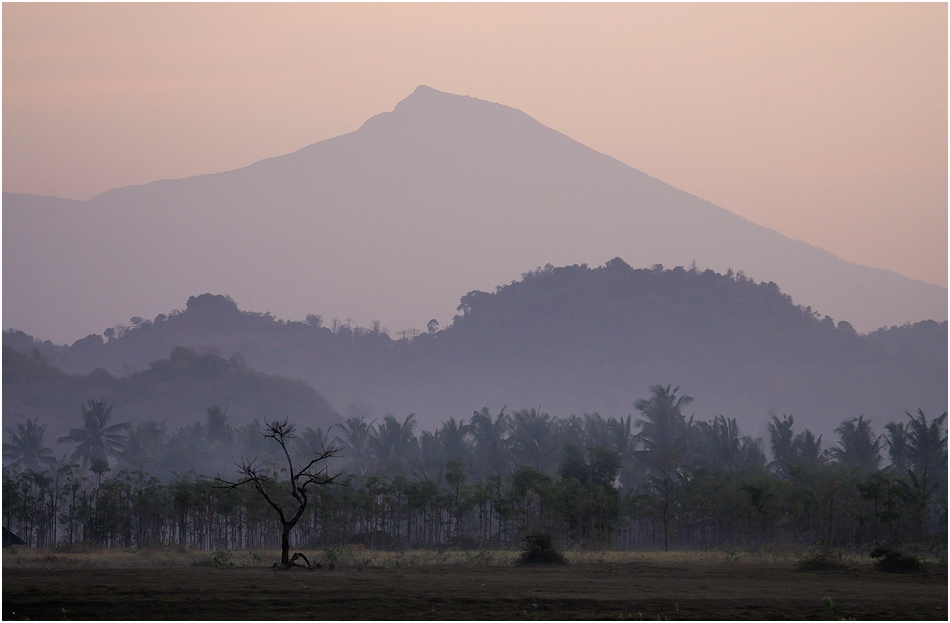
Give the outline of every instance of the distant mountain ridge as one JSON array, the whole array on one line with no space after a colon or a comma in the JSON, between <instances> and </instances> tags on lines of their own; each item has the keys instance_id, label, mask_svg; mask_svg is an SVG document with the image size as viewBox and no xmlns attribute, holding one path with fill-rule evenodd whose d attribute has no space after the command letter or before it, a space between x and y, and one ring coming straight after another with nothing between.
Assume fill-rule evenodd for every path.
<instances>
[{"instance_id":1,"label":"distant mountain ridge","mask_svg":"<svg viewBox=\"0 0 950 623\"><path fill-rule=\"evenodd\" d=\"M698 264L702 268L744 270L752 279L777 282L797 302L853 324L860 331L928 319L947 319L947 290L886 271L854 265L803 242L793 241L588 148L510 107L420 87L388 113L377 115L353 132L232 171L115 189L86 202L3 194L4 325L63 342L133 315L158 314L170 300L183 300L196 292L228 292L253 309L271 309L281 317L300 318L314 310L367 325L375 313L389 327L422 327L433 316L446 323L459 296L474 288L487 289L514 279L527 267L543 265L600 264L619 254L634 266Z\"/></svg>"},{"instance_id":2,"label":"distant mountain ridge","mask_svg":"<svg viewBox=\"0 0 950 623\"><path fill-rule=\"evenodd\" d=\"M743 275L675 268L634 269L617 257L601 267L544 267L492 292L473 291L464 296L451 326L398 340L378 329L339 324L329 328L313 314L304 321L283 321L270 314L242 311L230 297L208 294L190 297L184 309L111 329L106 337L94 334L67 347L34 340L23 332L5 331L4 344L25 353L35 348L57 366L82 374L100 366L115 373L138 370L177 345L240 355L255 369L309 382L342 413L415 414L424 428L452 418L465 418L477 409L542 405L553 416L598 411L605 417L625 417L651 384L674 384L695 397L696 416L708 419L719 413L736 418L749 434L764 425L769 411L794 414L800 424L827 436L844 419L864 414L879 426L919 407L936 414L947 410L947 322L928 321L859 335L851 325L798 306L773 283L757 283Z\"/></svg>"}]
</instances>

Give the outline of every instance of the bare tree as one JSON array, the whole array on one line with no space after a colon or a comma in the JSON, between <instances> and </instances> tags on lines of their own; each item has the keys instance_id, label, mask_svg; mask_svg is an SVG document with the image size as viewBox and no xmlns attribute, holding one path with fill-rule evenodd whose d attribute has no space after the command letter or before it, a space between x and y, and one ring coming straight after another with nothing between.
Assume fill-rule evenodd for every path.
<instances>
[{"instance_id":1,"label":"bare tree","mask_svg":"<svg viewBox=\"0 0 950 623\"><path fill-rule=\"evenodd\" d=\"M226 488L232 490L251 483L258 492L278 513L282 527L280 568L290 568L299 557L311 565L303 554L295 554L292 559L289 554L291 532L305 511L308 501L308 487L333 484L341 474L328 475L326 462L337 455L339 450L333 447L323 448L300 469L296 469L288 447L288 442L296 437L295 426L286 419L280 421L265 422L263 437L275 440L280 446L286 459L288 468L288 481L281 483L278 471L267 467L256 458L250 461L243 459L237 465L239 473L243 478L235 482L217 479ZM289 486L289 493L293 501L275 499L274 491L279 489L281 484Z\"/></svg>"}]
</instances>

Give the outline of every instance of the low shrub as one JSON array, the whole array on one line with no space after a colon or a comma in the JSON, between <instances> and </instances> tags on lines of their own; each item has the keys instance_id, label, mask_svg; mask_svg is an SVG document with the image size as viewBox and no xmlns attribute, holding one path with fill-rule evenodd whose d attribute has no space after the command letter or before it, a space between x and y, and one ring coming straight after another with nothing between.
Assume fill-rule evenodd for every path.
<instances>
[{"instance_id":1,"label":"low shrub","mask_svg":"<svg viewBox=\"0 0 950 623\"><path fill-rule=\"evenodd\" d=\"M904 553L888 547L878 546L873 549L870 553L870 557L877 560L875 567L880 571L890 573L921 573L926 572L926 567L917 556Z\"/></svg>"},{"instance_id":2,"label":"low shrub","mask_svg":"<svg viewBox=\"0 0 950 623\"><path fill-rule=\"evenodd\" d=\"M565 557L554 546L550 535L538 533L533 533L525 536L522 552L515 563L519 565L534 564L567 564Z\"/></svg>"},{"instance_id":3,"label":"low shrub","mask_svg":"<svg viewBox=\"0 0 950 623\"><path fill-rule=\"evenodd\" d=\"M852 568L853 564L846 560L841 550L833 547L829 544L819 542L807 552L798 560L797 566L798 570L807 571L843 570Z\"/></svg>"},{"instance_id":4,"label":"low shrub","mask_svg":"<svg viewBox=\"0 0 950 623\"><path fill-rule=\"evenodd\" d=\"M327 547L324 550L324 558L325 562L329 565L334 565L340 561L343 553L343 550L339 548Z\"/></svg>"},{"instance_id":5,"label":"low shrub","mask_svg":"<svg viewBox=\"0 0 950 623\"><path fill-rule=\"evenodd\" d=\"M217 549L209 556L192 563L196 566L209 566L219 568L226 568L234 566L234 562L233 555L230 551L222 549Z\"/></svg>"}]
</instances>

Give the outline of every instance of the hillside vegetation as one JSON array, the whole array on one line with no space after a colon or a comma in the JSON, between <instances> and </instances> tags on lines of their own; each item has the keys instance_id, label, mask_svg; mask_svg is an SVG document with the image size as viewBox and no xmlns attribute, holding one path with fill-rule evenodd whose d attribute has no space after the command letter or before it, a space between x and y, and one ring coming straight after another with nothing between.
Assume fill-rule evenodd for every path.
<instances>
[{"instance_id":1,"label":"hillside vegetation","mask_svg":"<svg viewBox=\"0 0 950 623\"><path fill-rule=\"evenodd\" d=\"M161 423L171 432L176 426L183 426L203 418L208 407L218 404L232 422L243 424L257 419L290 417L306 426L329 426L340 420L328 402L305 383L264 374L248 368L238 355L227 359L214 354L202 354L184 347L176 347L163 359L155 359L145 370L118 377L99 367L88 374L71 374L61 371L36 350L28 356L5 344L3 351L3 417L9 429L15 423L32 419L47 425L51 434L60 436L81 423L80 407L88 401L103 398L114 405L113 419L134 424L150 421Z\"/></svg>"},{"instance_id":2,"label":"hillside vegetation","mask_svg":"<svg viewBox=\"0 0 950 623\"><path fill-rule=\"evenodd\" d=\"M423 428L483 407L542 405L558 415L597 411L606 416L625 417L648 386L671 381L703 399L695 405L697 415L708 418L720 413L736 418L753 433L770 411L792 414L815 432L827 434L845 417L865 416L881 424L916 406L935 413L947 409L947 324L930 321L858 334L850 325L796 305L775 283L757 283L741 274L673 268L634 269L618 258L594 269L584 265L539 269L491 293L474 291L464 296L452 324L440 330L434 322L427 333L393 338L382 327L361 328L311 315L304 321L283 321L267 313L242 311L230 297L208 294L189 298L185 308L147 320L139 318L63 347L13 331L4 332L4 343L26 354L37 348L50 362L72 373L87 374L96 368L127 376L179 346L215 350L227 357L239 354L252 368L309 382L343 413L415 413Z\"/></svg>"}]
</instances>

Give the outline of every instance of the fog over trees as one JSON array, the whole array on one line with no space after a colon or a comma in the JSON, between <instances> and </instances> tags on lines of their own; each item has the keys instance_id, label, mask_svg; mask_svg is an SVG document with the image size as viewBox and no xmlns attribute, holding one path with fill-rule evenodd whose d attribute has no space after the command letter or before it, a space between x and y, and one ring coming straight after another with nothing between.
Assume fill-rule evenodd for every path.
<instances>
[{"instance_id":1,"label":"fog over trees","mask_svg":"<svg viewBox=\"0 0 950 623\"><path fill-rule=\"evenodd\" d=\"M489 293L473 291L462 298L454 321L419 334L391 335L377 324L368 329L310 314L304 321L282 321L270 314L242 311L228 296L208 294L188 298L185 308L147 320L139 317L65 347L12 330L4 332L4 524L35 546L80 543L128 547L180 544L203 548L274 548L320 548L360 542L369 547L516 547L526 534L550 534L560 546L670 549L740 547L823 541L858 547L887 541L937 553L947 542L947 323L929 321L860 334L849 325L795 305L774 283L757 283L743 275L683 268L634 269L616 258L602 267L543 267ZM293 503L272 468L282 464L305 466L317 456L334 483L309 489L305 503ZM253 482L254 487L221 487L221 483ZM280 521L274 508L297 509ZM279 436L270 427L286 421Z\"/></svg>"},{"instance_id":2,"label":"fog over trees","mask_svg":"<svg viewBox=\"0 0 950 623\"><path fill-rule=\"evenodd\" d=\"M767 440L745 435L734 418L719 415L705 422L683 414L692 397L676 386L653 385L636 404L636 414L624 419L604 418L595 412L559 418L536 408L481 410L467 418L447 420L434 431L418 431L412 415L370 420L356 415L326 429L297 430L287 421L233 427L219 406L208 407L205 419L173 432L152 421L109 435L113 452L94 455L87 468L80 463L88 437L59 440L74 452L69 459L50 461L42 427L31 420L16 424L17 432L5 446L3 523L33 546L79 544L118 547L181 545L207 549L276 548L283 539L283 561L291 549L319 549L357 542L373 548L434 547L516 547L527 534L549 534L563 547L676 548L732 548L824 542L841 546L864 547L883 542L945 555L947 532L947 414L905 413L879 433L861 416L841 421L832 440L798 427L793 415L771 415ZM76 421L109 413L110 405L98 402L75 414ZM292 472L299 480L292 499L285 482ZM224 459L238 456L238 465L224 465ZM319 484L301 494L300 483Z\"/></svg>"}]
</instances>

